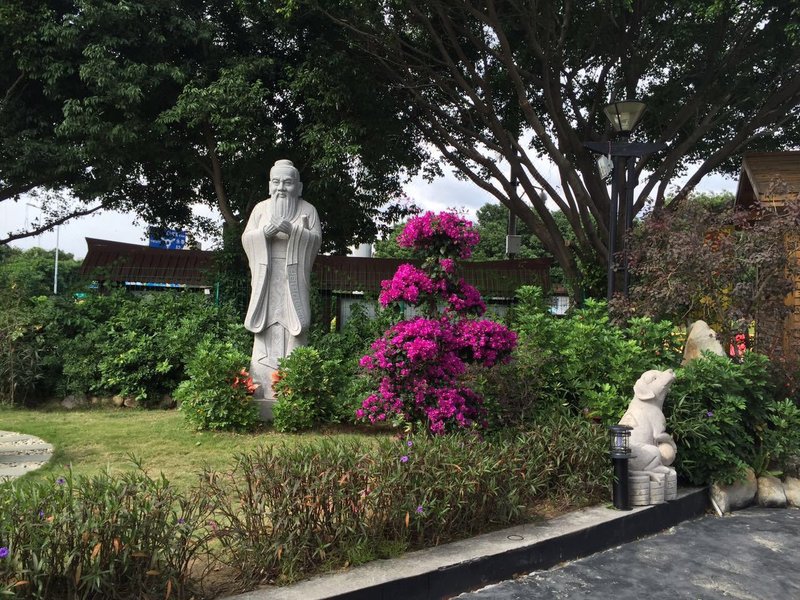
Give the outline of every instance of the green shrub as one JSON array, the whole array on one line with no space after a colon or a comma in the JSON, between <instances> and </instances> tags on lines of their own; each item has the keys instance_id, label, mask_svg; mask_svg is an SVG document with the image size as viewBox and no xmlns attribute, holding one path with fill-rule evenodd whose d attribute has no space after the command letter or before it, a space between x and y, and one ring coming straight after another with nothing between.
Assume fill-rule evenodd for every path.
<instances>
[{"instance_id":1,"label":"green shrub","mask_svg":"<svg viewBox=\"0 0 800 600\"><path fill-rule=\"evenodd\" d=\"M193 347L200 336L224 331L225 315L201 294L148 294L140 298L127 296L125 310L118 310L108 322L106 329L107 336L101 349L99 367L102 385L125 396L132 396L147 407L157 404L163 394L171 393L184 377L184 367L188 352Z\"/></svg>"},{"instance_id":2,"label":"green shrub","mask_svg":"<svg viewBox=\"0 0 800 600\"><path fill-rule=\"evenodd\" d=\"M4 307L0 312L0 404L23 404L42 376L40 364L42 337L36 327L31 321L27 307L22 306L22 300L8 298Z\"/></svg>"},{"instance_id":3,"label":"green shrub","mask_svg":"<svg viewBox=\"0 0 800 600\"><path fill-rule=\"evenodd\" d=\"M273 385L276 395L277 401L273 408L273 425L280 432L294 432L311 428L317 423L331 421L331 414L334 396L346 380L340 376L341 367L338 360L323 360L318 350L309 346L297 348L287 357L280 360L280 379Z\"/></svg>"},{"instance_id":4,"label":"green shrub","mask_svg":"<svg viewBox=\"0 0 800 600\"><path fill-rule=\"evenodd\" d=\"M144 471L139 470L116 477L105 474L94 477L74 477L70 474L46 482L16 481L5 485L0 500L0 545L8 552L0 561L0 594L16 598L58 599L89 598L117 599L140 598L189 598L196 587L190 579L190 569L198 556L207 553L206 524L212 513L212 506L207 499L197 495L183 497L174 490L165 479L152 479Z\"/></svg>"},{"instance_id":5,"label":"green shrub","mask_svg":"<svg viewBox=\"0 0 800 600\"><path fill-rule=\"evenodd\" d=\"M610 475L605 449L605 431L580 418L554 415L529 431L511 431L484 439L471 434L416 438L404 440L382 438L371 443L330 439L287 446L271 446L241 457L231 478L204 477L221 515L220 538L231 566L250 584L273 578L286 582L313 572L386 556L408 549L441 543L530 518L530 510L545 502L568 502L574 506L596 501L607 495Z\"/></svg>"},{"instance_id":6,"label":"green shrub","mask_svg":"<svg viewBox=\"0 0 800 600\"><path fill-rule=\"evenodd\" d=\"M275 426L279 431L292 432L310 428L321 423L355 422L355 412L372 390L371 382L360 370L359 361L368 352L372 340L379 336L387 325L398 318L394 311L378 311L373 319L369 317L366 305L359 303L353 305L349 319L339 332L315 333L308 347L295 349L291 355L280 362L280 381L274 384L278 401L273 409Z\"/></svg>"},{"instance_id":7,"label":"green shrub","mask_svg":"<svg viewBox=\"0 0 800 600\"><path fill-rule=\"evenodd\" d=\"M492 417L496 426L512 424L565 406L606 423L616 422L627 408L635 381L645 370L677 366L680 355L671 322L654 323L648 319L636 319L626 328L617 327L610 322L605 303L587 299L584 307L574 310L567 317L558 317L551 314L538 287L522 287L518 292L518 301L511 313L511 326L519 335L518 346L511 364L487 376L483 390L494 413Z\"/></svg>"},{"instance_id":8,"label":"green shrub","mask_svg":"<svg viewBox=\"0 0 800 600\"><path fill-rule=\"evenodd\" d=\"M259 423L259 413L247 384L251 384L245 369L249 362L249 357L234 347L232 343L219 341L207 336L198 346L185 368L189 379L180 384L175 393L176 400L180 403L179 408L184 414L187 421L196 429L250 429Z\"/></svg>"},{"instance_id":9,"label":"green shrub","mask_svg":"<svg viewBox=\"0 0 800 600\"><path fill-rule=\"evenodd\" d=\"M62 365L62 375L59 392L64 393L83 393L110 394L114 391L104 384L99 367L105 345L110 335L108 323L117 312L128 310L129 305L126 291L122 289L116 289L107 294L91 294L83 299L65 307L64 316L58 327L56 347L56 351Z\"/></svg>"},{"instance_id":10,"label":"green shrub","mask_svg":"<svg viewBox=\"0 0 800 600\"><path fill-rule=\"evenodd\" d=\"M92 295L70 307L65 315L59 352L63 360L64 392L106 394L118 394L134 398L146 407L156 406L165 394L170 394L185 377L185 365L198 339L207 334L230 341L240 348L248 347L244 330L230 306L216 306L201 294L164 292L137 296L120 290L106 296Z\"/></svg>"},{"instance_id":11,"label":"green shrub","mask_svg":"<svg viewBox=\"0 0 800 600\"><path fill-rule=\"evenodd\" d=\"M741 477L746 466L752 467L760 475L771 469L782 470L791 457L800 454L800 411L790 400L777 400L771 381L768 359L760 353L746 352L741 363L708 353L676 372L676 379L665 403L664 410L668 423L667 428L676 440L678 451L675 465L679 473L696 485L717 481L729 483Z\"/></svg>"}]
</instances>

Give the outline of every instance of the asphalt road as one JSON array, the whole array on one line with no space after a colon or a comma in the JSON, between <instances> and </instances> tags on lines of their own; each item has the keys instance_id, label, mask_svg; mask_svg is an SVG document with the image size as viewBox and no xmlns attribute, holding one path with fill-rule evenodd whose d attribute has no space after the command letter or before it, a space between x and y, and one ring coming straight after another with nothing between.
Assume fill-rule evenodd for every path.
<instances>
[{"instance_id":1,"label":"asphalt road","mask_svg":"<svg viewBox=\"0 0 800 600\"><path fill-rule=\"evenodd\" d=\"M735 599L740 600L800 600L800 510L750 508L722 518L711 515L681 524L657 535L633 542L512 581L508 581L458 596L459 600L527 600L531 599L666 600L688 599L697 600Z\"/></svg>"}]
</instances>

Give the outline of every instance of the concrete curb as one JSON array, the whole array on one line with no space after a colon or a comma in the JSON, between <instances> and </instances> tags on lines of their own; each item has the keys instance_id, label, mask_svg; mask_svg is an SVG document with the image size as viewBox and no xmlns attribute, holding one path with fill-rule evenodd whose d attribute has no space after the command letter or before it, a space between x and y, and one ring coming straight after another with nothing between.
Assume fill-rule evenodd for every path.
<instances>
[{"instance_id":1,"label":"concrete curb","mask_svg":"<svg viewBox=\"0 0 800 600\"><path fill-rule=\"evenodd\" d=\"M44 466L52 458L53 446L34 436L6 431L0 431L0 483L13 479Z\"/></svg>"},{"instance_id":2,"label":"concrete curb","mask_svg":"<svg viewBox=\"0 0 800 600\"><path fill-rule=\"evenodd\" d=\"M320 576L286 587L269 587L231 597L227 600L391 600L401 598L405 600L436 600L450 597L537 570L544 570L564 561L572 560L656 533L684 521L702 516L708 504L706 488L680 489L677 500L662 504L637 508L625 512L602 506L592 507L539 523L523 525L432 548L410 553L395 559L375 561L343 572Z\"/></svg>"}]
</instances>

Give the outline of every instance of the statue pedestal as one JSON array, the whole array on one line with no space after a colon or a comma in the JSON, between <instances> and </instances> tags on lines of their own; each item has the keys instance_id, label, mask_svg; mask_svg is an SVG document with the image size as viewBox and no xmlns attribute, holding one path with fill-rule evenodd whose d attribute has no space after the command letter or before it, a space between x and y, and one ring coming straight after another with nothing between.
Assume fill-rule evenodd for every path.
<instances>
[{"instance_id":1,"label":"statue pedestal","mask_svg":"<svg viewBox=\"0 0 800 600\"><path fill-rule=\"evenodd\" d=\"M261 421L270 422L273 420L273 407L277 402L274 391L271 384L265 384L259 382L256 390L252 398L252 402L258 407Z\"/></svg>"},{"instance_id":2,"label":"statue pedestal","mask_svg":"<svg viewBox=\"0 0 800 600\"><path fill-rule=\"evenodd\" d=\"M267 422L271 422L273 419L273 407L277 401L273 399L259 398L254 398L253 401L259 409L259 412L261 420Z\"/></svg>"}]
</instances>

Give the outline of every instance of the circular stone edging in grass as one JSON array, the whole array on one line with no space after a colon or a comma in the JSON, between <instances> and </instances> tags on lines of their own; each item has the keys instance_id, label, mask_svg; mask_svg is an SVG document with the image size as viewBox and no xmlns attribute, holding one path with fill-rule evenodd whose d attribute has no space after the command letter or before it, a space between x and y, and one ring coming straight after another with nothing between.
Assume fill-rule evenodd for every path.
<instances>
[{"instance_id":1,"label":"circular stone edging in grass","mask_svg":"<svg viewBox=\"0 0 800 600\"><path fill-rule=\"evenodd\" d=\"M4 431L0 431L0 482L11 480L43 466L51 459L53 452L53 446L37 437L25 434Z\"/></svg>"}]
</instances>

